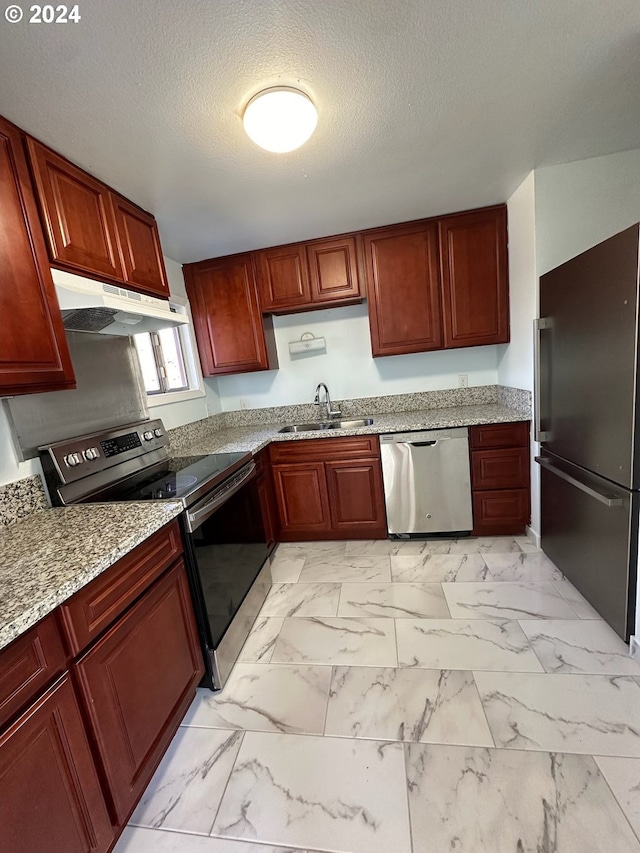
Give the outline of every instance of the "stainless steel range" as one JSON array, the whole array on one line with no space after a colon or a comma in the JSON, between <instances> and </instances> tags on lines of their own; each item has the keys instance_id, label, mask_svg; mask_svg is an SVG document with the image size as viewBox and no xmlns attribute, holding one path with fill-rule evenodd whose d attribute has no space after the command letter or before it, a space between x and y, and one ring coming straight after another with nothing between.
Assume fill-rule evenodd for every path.
<instances>
[{"instance_id":1,"label":"stainless steel range","mask_svg":"<svg viewBox=\"0 0 640 853\"><path fill-rule=\"evenodd\" d=\"M168 439L161 420L147 420L110 430L78 437L38 448L53 504L64 505L82 503L163 500L179 501L184 507L181 519L191 589L206 668L203 685L221 690L271 586L270 563L255 477L256 467L249 452L227 453L171 457L168 451Z\"/></svg>"}]
</instances>

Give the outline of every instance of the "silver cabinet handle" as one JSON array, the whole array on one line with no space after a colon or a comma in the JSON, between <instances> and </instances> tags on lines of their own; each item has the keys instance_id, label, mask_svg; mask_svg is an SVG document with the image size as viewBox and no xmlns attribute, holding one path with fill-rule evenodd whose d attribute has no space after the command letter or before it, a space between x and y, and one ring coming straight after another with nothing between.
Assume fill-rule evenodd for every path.
<instances>
[{"instance_id":1,"label":"silver cabinet handle","mask_svg":"<svg viewBox=\"0 0 640 853\"><path fill-rule=\"evenodd\" d=\"M540 442L548 441L550 437L549 433L541 429L541 359L540 354L541 346L541 342L540 338L542 330L551 328L551 320L547 318L534 319L534 437L535 441Z\"/></svg>"},{"instance_id":2,"label":"silver cabinet handle","mask_svg":"<svg viewBox=\"0 0 640 853\"><path fill-rule=\"evenodd\" d=\"M617 507L623 505L623 499L605 494L587 485L566 472L555 466L552 461L545 457L536 456L535 461L555 475L571 484L608 507Z\"/></svg>"}]
</instances>

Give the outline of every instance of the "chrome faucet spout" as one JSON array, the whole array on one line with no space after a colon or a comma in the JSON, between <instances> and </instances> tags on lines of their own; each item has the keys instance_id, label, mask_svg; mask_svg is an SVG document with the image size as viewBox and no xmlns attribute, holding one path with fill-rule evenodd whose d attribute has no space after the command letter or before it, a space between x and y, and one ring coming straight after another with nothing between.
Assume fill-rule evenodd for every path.
<instances>
[{"instance_id":1,"label":"chrome faucet spout","mask_svg":"<svg viewBox=\"0 0 640 853\"><path fill-rule=\"evenodd\" d=\"M321 390L324 390L324 396L325 416L328 421L332 418L340 417L342 413L339 409L333 409L328 388L325 383L319 383L316 388L314 404L319 406L322 405L320 401L320 394Z\"/></svg>"}]
</instances>

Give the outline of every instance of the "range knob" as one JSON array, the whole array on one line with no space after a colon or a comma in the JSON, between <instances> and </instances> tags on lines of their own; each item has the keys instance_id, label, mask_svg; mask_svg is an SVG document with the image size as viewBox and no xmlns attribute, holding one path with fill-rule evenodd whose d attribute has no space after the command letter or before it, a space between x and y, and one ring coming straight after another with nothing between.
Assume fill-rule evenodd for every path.
<instances>
[{"instance_id":1,"label":"range knob","mask_svg":"<svg viewBox=\"0 0 640 853\"><path fill-rule=\"evenodd\" d=\"M81 459L78 453L70 453L65 458L66 465L70 467L74 467L80 464L82 460Z\"/></svg>"},{"instance_id":2,"label":"range knob","mask_svg":"<svg viewBox=\"0 0 640 853\"><path fill-rule=\"evenodd\" d=\"M159 438L162 437L163 433L161 429L160 428L156 428L155 427L154 432L155 437Z\"/></svg>"},{"instance_id":3,"label":"range knob","mask_svg":"<svg viewBox=\"0 0 640 853\"><path fill-rule=\"evenodd\" d=\"M85 450L83 454L86 460L94 460L98 458L99 454L97 447L90 447Z\"/></svg>"},{"instance_id":4,"label":"range knob","mask_svg":"<svg viewBox=\"0 0 640 853\"><path fill-rule=\"evenodd\" d=\"M153 439L153 432L149 431L145 431L143 434L143 438L145 441L149 441Z\"/></svg>"}]
</instances>

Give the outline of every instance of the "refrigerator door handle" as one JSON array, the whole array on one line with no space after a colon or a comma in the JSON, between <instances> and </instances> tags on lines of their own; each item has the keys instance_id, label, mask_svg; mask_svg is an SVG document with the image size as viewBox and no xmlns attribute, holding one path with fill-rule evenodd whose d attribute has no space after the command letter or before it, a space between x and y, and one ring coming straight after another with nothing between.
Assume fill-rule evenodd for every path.
<instances>
[{"instance_id":1,"label":"refrigerator door handle","mask_svg":"<svg viewBox=\"0 0 640 853\"><path fill-rule=\"evenodd\" d=\"M537 442L544 442L550 440L550 435L547 431L543 431L541 427L541 344L540 336L542 330L551 328L551 320L548 318L538 318L534 320L534 440Z\"/></svg>"},{"instance_id":2,"label":"refrigerator door handle","mask_svg":"<svg viewBox=\"0 0 640 853\"><path fill-rule=\"evenodd\" d=\"M617 507L623 505L623 499L610 494L606 494L595 489L587 485L563 470L554 465L552 461L546 457L535 456L535 461L555 475L571 484L608 507Z\"/></svg>"}]
</instances>

